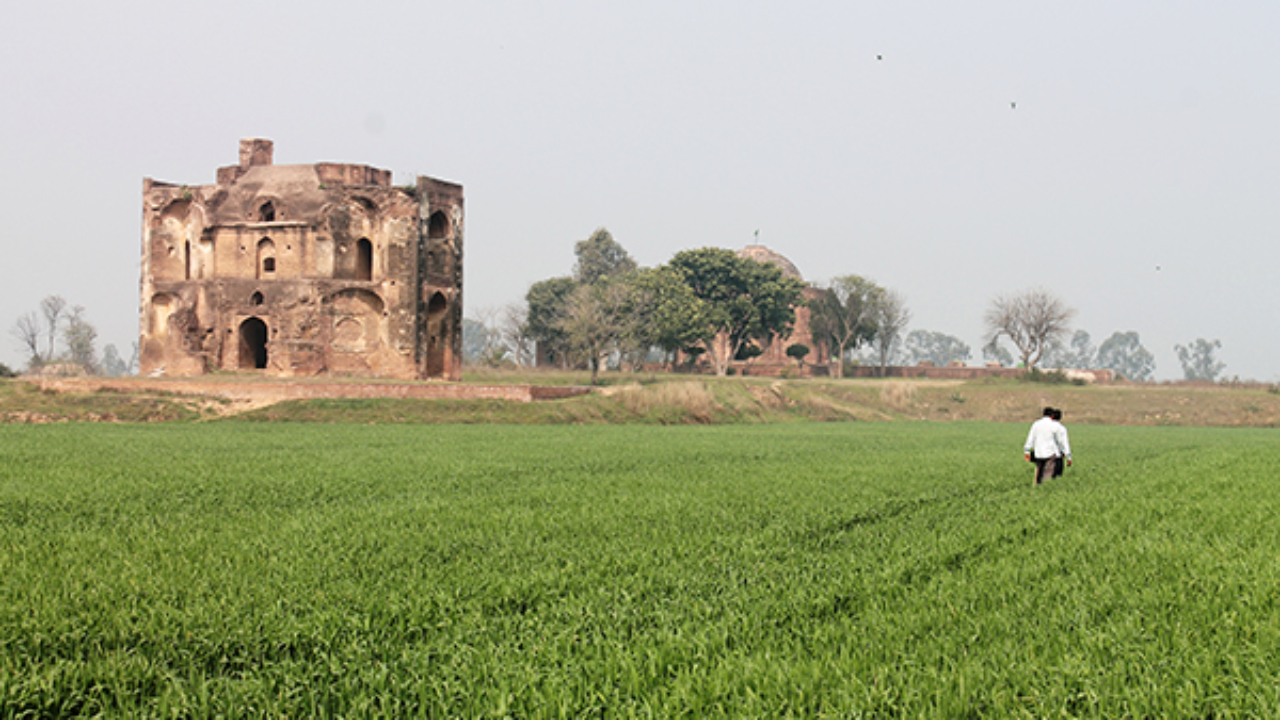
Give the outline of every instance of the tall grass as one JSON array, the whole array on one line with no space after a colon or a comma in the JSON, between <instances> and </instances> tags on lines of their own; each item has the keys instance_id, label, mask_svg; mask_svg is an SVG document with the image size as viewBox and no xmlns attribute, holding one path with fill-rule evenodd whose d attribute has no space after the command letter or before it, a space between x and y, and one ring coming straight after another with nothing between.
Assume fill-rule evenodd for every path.
<instances>
[{"instance_id":1,"label":"tall grass","mask_svg":"<svg viewBox=\"0 0 1280 720\"><path fill-rule=\"evenodd\" d=\"M1275 431L1073 427L1077 463L1062 480L1034 489L1019 450L1026 426L970 423L817 424L717 427L308 425L229 424L0 426L0 716L508 716L1271 717L1280 712L1280 547L1274 467L1280 455Z\"/></svg>"}]
</instances>

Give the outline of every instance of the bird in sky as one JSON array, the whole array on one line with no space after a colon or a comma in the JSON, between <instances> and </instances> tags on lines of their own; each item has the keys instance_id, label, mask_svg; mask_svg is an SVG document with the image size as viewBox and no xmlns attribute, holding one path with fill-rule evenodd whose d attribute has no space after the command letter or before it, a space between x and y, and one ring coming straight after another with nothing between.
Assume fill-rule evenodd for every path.
<instances>
[{"instance_id":1,"label":"bird in sky","mask_svg":"<svg viewBox=\"0 0 1280 720\"><path fill-rule=\"evenodd\" d=\"M1011 101L1010 106L1011 104L1011 109L1016 109L1016 101Z\"/></svg>"}]
</instances>

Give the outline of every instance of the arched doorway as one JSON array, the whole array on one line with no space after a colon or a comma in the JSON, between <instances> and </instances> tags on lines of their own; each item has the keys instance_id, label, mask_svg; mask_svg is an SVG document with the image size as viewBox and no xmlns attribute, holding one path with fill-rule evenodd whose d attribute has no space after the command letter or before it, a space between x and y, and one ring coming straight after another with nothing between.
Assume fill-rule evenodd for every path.
<instances>
[{"instance_id":1,"label":"arched doorway","mask_svg":"<svg viewBox=\"0 0 1280 720\"><path fill-rule=\"evenodd\" d=\"M268 330L264 321L252 316L241 323L240 328L239 369L265 369L267 365L267 348Z\"/></svg>"}]
</instances>

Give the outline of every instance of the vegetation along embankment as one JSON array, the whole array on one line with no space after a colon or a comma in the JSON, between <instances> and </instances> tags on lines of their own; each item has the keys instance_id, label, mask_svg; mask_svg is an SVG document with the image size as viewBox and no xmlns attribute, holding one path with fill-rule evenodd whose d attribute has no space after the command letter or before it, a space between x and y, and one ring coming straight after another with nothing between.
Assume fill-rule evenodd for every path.
<instances>
[{"instance_id":1,"label":"vegetation along embankment","mask_svg":"<svg viewBox=\"0 0 1280 720\"><path fill-rule=\"evenodd\" d=\"M1280 389L1273 385L1193 383L1080 385L1000 379L962 381L781 379L637 374L611 375L593 391L562 399L517 402L482 398L425 400L401 397L402 383L349 381L371 397L294 399L279 391L280 383L231 373L187 381L167 381L162 391L142 380L116 380L109 388L46 390L24 380L0 380L0 422L108 421L131 422L236 419L258 421L461 423L575 423L713 424L812 421L895 421L899 420L1020 422L1034 419L1045 404L1065 409L1067 424L1280 427ZM477 371L461 385L487 389L500 396L504 387L565 388L587 384L586 373L506 373ZM378 397L378 388L386 388L388 397ZM310 380L291 381L304 387Z\"/></svg>"}]
</instances>

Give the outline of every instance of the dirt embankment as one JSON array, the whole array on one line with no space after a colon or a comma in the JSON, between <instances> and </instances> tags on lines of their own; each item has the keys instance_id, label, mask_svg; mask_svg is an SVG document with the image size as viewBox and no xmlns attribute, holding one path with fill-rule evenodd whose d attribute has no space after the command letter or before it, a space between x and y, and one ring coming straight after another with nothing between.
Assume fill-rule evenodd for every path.
<instances>
[{"instance_id":1,"label":"dirt embankment","mask_svg":"<svg viewBox=\"0 0 1280 720\"><path fill-rule=\"evenodd\" d=\"M1005 380L946 381L934 380L785 380L752 378L622 377L613 385L594 389L572 384L500 383L416 383L347 380L275 380L231 376L192 379L88 378L0 382L0 422L27 423L70 421L136 422L214 419L236 416L259 421L630 423L684 424L798 421L894 421L899 420L1024 422L1037 416L1045 405L1063 408L1070 423L1088 424L1280 427L1280 390L1270 386L1108 384L1087 386L1039 384Z\"/></svg>"}]
</instances>

